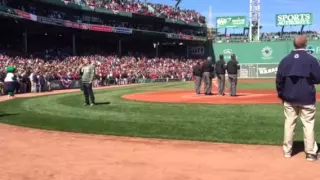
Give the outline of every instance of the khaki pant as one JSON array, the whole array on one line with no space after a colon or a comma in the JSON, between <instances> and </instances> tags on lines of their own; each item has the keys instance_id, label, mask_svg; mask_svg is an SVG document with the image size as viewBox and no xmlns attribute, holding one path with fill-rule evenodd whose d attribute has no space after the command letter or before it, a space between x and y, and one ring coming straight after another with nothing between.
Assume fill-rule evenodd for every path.
<instances>
[{"instance_id":1,"label":"khaki pant","mask_svg":"<svg viewBox=\"0 0 320 180\"><path fill-rule=\"evenodd\" d=\"M315 120L316 106L314 105L296 105L285 102L284 105L285 123L284 132L284 136L283 149L285 154L291 154L292 152L293 141L295 129L298 117L300 117L301 120L303 125L304 135L304 141L305 153L310 154L316 155L318 150L318 147L315 138L315 130L314 132L315 124Z\"/></svg>"}]
</instances>

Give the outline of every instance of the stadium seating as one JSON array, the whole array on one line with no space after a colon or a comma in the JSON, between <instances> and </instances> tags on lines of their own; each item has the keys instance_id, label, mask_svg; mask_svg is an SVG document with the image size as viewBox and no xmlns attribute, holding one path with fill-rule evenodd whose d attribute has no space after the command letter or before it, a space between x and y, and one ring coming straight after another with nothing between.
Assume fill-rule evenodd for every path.
<instances>
[{"instance_id":1,"label":"stadium seating","mask_svg":"<svg viewBox=\"0 0 320 180\"><path fill-rule=\"evenodd\" d=\"M200 15L199 13L193 10L184 10L170 6L161 4L143 3L138 1L132 0L69 0L66 2L71 2L79 4L88 6L92 8L98 7L112 10L116 12L128 12L150 16L155 16L167 18L178 21L179 20L188 23L196 23L205 24L206 22L205 17Z\"/></svg>"}]
</instances>

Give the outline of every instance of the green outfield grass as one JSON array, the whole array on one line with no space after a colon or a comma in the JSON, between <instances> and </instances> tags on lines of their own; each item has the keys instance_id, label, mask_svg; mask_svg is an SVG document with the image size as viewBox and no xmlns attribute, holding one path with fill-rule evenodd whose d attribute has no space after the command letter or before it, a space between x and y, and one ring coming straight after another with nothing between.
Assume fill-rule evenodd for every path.
<instances>
[{"instance_id":1,"label":"green outfield grass","mask_svg":"<svg viewBox=\"0 0 320 180\"><path fill-rule=\"evenodd\" d=\"M158 83L146 85L99 91L95 91L97 102L103 103L94 107L83 107L83 97L81 93L76 93L24 99L17 99L10 101L0 103L0 122L9 124L43 129L98 134L103 134L125 136L150 137L158 138L181 139L222 142L235 143L262 144L281 144L283 133L283 111L282 106L278 104L270 105L221 105L179 104L151 103L138 102L121 99L121 95L138 92L168 89L193 89L193 83ZM239 83L239 89L274 89L273 83ZM300 125L297 132L297 138L302 140L302 130Z\"/></svg>"}]
</instances>

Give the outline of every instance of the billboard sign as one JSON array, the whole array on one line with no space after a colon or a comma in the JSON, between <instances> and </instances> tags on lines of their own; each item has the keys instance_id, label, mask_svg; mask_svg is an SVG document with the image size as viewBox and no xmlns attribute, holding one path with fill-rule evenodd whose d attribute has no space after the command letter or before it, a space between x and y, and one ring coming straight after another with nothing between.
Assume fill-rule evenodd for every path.
<instances>
[{"instance_id":1,"label":"billboard sign","mask_svg":"<svg viewBox=\"0 0 320 180\"><path fill-rule=\"evenodd\" d=\"M244 28L246 25L246 17L244 16L230 16L228 17L217 17L216 20L216 27L219 28Z\"/></svg>"},{"instance_id":2,"label":"billboard sign","mask_svg":"<svg viewBox=\"0 0 320 180\"><path fill-rule=\"evenodd\" d=\"M110 26L98 25L91 25L89 29L92 31L108 32L112 32L113 30L114 29Z\"/></svg>"},{"instance_id":3,"label":"billboard sign","mask_svg":"<svg viewBox=\"0 0 320 180\"><path fill-rule=\"evenodd\" d=\"M113 30L113 32L117 33L126 34L132 34L132 29L120 27L114 27Z\"/></svg>"},{"instance_id":4,"label":"billboard sign","mask_svg":"<svg viewBox=\"0 0 320 180\"><path fill-rule=\"evenodd\" d=\"M269 78L267 77L275 77L277 73L278 68L278 64L258 64L258 71L257 71L259 79L261 77Z\"/></svg>"},{"instance_id":5,"label":"billboard sign","mask_svg":"<svg viewBox=\"0 0 320 180\"><path fill-rule=\"evenodd\" d=\"M285 26L302 25L312 25L313 23L313 14L309 13L296 13L292 14L277 14L276 17L276 26Z\"/></svg>"}]
</instances>

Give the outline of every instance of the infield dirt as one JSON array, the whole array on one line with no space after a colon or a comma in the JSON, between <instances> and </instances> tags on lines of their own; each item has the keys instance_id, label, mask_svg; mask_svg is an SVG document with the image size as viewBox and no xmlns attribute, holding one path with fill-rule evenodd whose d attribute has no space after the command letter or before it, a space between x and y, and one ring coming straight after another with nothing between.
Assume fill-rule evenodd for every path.
<instances>
[{"instance_id":1,"label":"infield dirt","mask_svg":"<svg viewBox=\"0 0 320 180\"><path fill-rule=\"evenodd\" d=\"M7 180L257 180L289 180L304 179L315 180L320 178L320 164L307 162L302 152L290 159L282 158L282 150L280 146L264 146L242 145L166 140L92 135L58 132L18 127L0 124L0 180ZM18 97L30 97L44 94L25 94ZM71 92L69 91L52 92L51 94Z\"/></svg>"}]
</instances>

